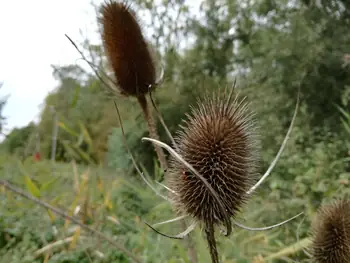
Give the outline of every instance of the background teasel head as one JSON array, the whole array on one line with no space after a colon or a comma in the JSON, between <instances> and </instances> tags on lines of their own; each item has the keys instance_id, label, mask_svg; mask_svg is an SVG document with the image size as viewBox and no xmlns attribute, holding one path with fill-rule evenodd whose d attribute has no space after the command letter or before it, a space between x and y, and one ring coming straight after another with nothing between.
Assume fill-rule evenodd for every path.
<instances>
[{"instance_id":1,"label":"background teasel head","mask_svg":"<svg viewBox=\"0 0 350 263\"><path fill-rule=\"evenodd\" d=\"M311 251L312 256L315 263L343 263L350 262L350 200L343 199L341 200L337 200L330 204L324 205L320 208L317 215L312 224L312 233L313 235Z\"/></svg>"},{"instance_id":2,"label":"background teasel head","mask_svg":"<svg viewBox=\"0 0 350 263\"><path fill-rule=\"evenodd\" d=\"M155 63L150 48L143 35L136 15L126 3L113 1L107 1L102 7L101 11L102 15L100 19L102 26L102 38L106 54L122 94L129 96L141 96L149 92L150 84L152 88L156 83L156 70Z\"/></svg>"},{"instance_id":3,"label":"background teasel head","mask_svg":"<svg viewBox=\"0 0 350 263\"><path fill-rule=\"evenodd\" d=\"M199 101L197 107L192 109L191 114L187 115L188 119L183 124L182 129L177 135L176 140L179 154L201 174L218 194L223 204L226 215L222 214L222 210L206 186L181 163L172 158L167 178L168 186L177 193L170 193L175 206L179 212L188 214L200 221L212 224L224 223L225 218L234 216L247 199L247 192L253 185L257 178L256 168L258 156L258 145L256 127L252 112L248 108L248 104L234 96L231 90L230 94L220 92L210 96L205 96L204 100Z\"/></svg>"}]
</instances>

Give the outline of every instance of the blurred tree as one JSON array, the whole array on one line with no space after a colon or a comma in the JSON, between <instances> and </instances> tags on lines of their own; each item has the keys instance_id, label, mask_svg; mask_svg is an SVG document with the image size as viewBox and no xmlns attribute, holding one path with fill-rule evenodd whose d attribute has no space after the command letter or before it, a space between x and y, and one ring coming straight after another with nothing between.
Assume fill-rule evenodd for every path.
<instances>
[{"instance_id":1,"label":"blurred tree","mask_svg":"<svg viewBox=\"0 0 350 263\"><path fill-rule=\"evenodd\" d=\"M56 160L63 161L68 161L75 158L77 162L82 162L105 163L108 137L112 131L112 127L118 126L116 111L112 99L96 76L78 66L72 65L61 67L54 67L54 76L59 82L59 86L46 97L38 129L42 140L41 147L43 152L43 156L49 157L51 152L53 116L50 109L53 105L57 113L60 130L58 136ZM124 118L133 118L135 112L133 108L120 107ZM119 104L124 103L121 99L116 98ZM94 58L95 63L99 58ZM95 46L91 48L98 50Z\"/></svg>"},{"instance_id":2,"label":"blurred tree","mask_svg":"<svg viewBox=\"0 0 350 263\"><path fill-rule=\"evenodd\" d=\"M6 96L0 99L0 134L4 133L3 132L4 127L6 119L3 115L3 110L7 102L8 96ZM2 87L3 83L0 83L0 88Z\"/></svg>"},{"instance_id":3,"label":"blurred tree","mask_svg":"<svg viewBox=\"0 0 350 263\"><path fill-rule=\"evenodd\" d=\"M36 128L36 125L32 122L27 125L27 126L20 128L15 128L7 135L5 139L2 143L2 147L7 153L11 154L16 155L21 158L27 157L27 155L29 155L33 153L34 152L27 152L26 149L28 145L30 137L32 136Z\"/></svg>"},{"instance_id":4,"label":"blurred tree","mask_svg":"<svg viewBox=\"0 0 350 263\"><path fill-rule=\"evenodd\" d=\"M247 95L257 113L263 136L264 159L269 159L276 149L271 145L277 145L289 124L295 102L298 87L302 87L301 108L298 115L300 129L296 142L304 149L324 139L329 132L336 134L340 131L339 113L335 105L340 104L349 91L349 69L343 65L343 56L349 52L347 45L350 36L346 33L349 25L348 4L343 1L309 1L267 0L253 1L205 0L201 1L199 12L195 15L189 7L189 1L169 0L160 2L139 0L134 5L153 47L165 70L164 83L155 91L154 96L165 120L173 134L177 131L182 118L203 91L231 85L233 77L238 78L239 84L237 88ZM105 93L105 89L96 76L75 65L55 68L54 75L61 85L46 99L39 128L43 141L42 146L49 155L51 141L52 117L48 107L53 104L56 108L61 122L79 135L74 137L65 130L60 131L58 150L63 160L68 160L64 148L65 142L75 143L80 137L82 123L94 143L89 153L96 162L101 163L106 159L105 152L111 150L109 161L123 153L120 132L114 132L113 138L109 138L113 127L119 126L112 98ZM138 132L134 132L129 138L132 150L146 166L151 168L155 157L149 149L149 144L141 143L140 138L145 135L139 110L133 107L132 101L118 96L117 101L126 127L138 127ZM104 68L105 60L101 46L91 45L86 40L82 45L93 63ZM160 134L163 141L170 142L160 124ZM79 147L84 151L89 148L84 142ZM150 17L148 21L143 17Z\"/></svg>"}]
</instances>

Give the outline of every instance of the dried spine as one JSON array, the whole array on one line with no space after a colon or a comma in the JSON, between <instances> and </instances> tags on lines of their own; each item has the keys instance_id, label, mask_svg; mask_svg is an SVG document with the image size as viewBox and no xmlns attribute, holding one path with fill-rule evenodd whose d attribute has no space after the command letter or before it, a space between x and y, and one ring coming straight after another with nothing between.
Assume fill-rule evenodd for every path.
<instances>
[{"instance_id":1,"label":"dried spine","mask_svg":"<svg viewBox=\"0 0 350 263\"><path fill-rule=\"evenodd\" d=\"M178 147L178 153L204 177L218 194L223 205L225 214L218 203L201 180L191 174L182 163L174 159L171 160L167 176L168 186L177 193L170 192L170 197L178 213L189 215L204 224L211 255L213 262L218 262L218 256L214 234L214 226L223 224L228 217L234 217L249 197L247 193L257 179L256 172L258 147L257 140L256 128L252 113L248 110L248 105L237 97L233 97L231 89L230 94L219 92L213 96L206 96L204 100L198 102L197 108L193 109L175 139Z\"/></svg>"}]
</instances>

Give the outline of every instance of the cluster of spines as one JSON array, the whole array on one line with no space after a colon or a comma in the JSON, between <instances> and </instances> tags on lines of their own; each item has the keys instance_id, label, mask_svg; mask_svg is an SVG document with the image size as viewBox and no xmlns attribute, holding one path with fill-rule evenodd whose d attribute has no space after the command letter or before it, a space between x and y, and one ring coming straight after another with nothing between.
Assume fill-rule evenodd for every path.
<instances>
[{"instance_id":1,"label":"cluster of spines","mask_svg":"<svg viewBox=\"0 0 350 263\"><path fill-rule=\"evenodd\" d=\"M346 263L350 262L350 200L340 199L326 205L323 205L319 210L312 224L312 242L311 253L315 263Z\"/></svg>"},{"instance_id":2,"label":"cluster of spines","mask_svg":"<svg viewBox=\"0 0 350 263\"><path fill-rule=\"evenodd\" d=\"M176 194L170 193L176 208L181 213L188 214L200 221L206 223L220 224L224 222L225 218L235 216L247 199L247 192L256 180L256 169L258 157L258 147L255 121L252 114L244 100L239 100L237 96L233 97L232 92L218 92L218 94L208 95L198 102L197 108L192 108L191 114L188 114L176 138L179 154L203 176L217 193L224 205L226 214L222 214L222 210L205 185L194 175L190 173L183 164L175 160L171 160L167 178L169 187L174 190Z\"/></svg>"},{"instance_id":3,"label":"cluster of spines","mask_svg":"<svg viewBox=\"0 0 350 263\"><path fill-rule=\"evenodd\" d=\"M110 1L102 5L101 16L100 21L102 25L102 37L105 51L119 87L122 93L128 96L142 96L149 92L150 88L156 84L156 71L155 62L149 46L144 37L138 20L135 14L127 3Z\"/></svg>"}]
</instances>

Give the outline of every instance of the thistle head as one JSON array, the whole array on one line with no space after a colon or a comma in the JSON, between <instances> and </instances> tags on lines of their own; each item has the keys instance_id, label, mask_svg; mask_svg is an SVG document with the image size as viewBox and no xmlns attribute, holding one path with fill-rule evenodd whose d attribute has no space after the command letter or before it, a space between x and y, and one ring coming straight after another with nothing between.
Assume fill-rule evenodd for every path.
<instances>
[{"instance_id":1,"label":"thistle head","mask_svg":"<svg viewBox=\"0 0 350 263\"><path fill-rule=\"evenodd\" d=\"M325 205L320 208L312 226L313 237L312 250L312 254L313 258L316 263L341 263L350 262L350 200L338 200L330 204Z\"/></svg>"},{"instance_id":2,"label":"thistle head","mask_svg":"<svg viewBox=\"0 0 350 263\"><path fill-rule=\"evenodd\" d=\"M252 113L248 109L248 105L244 101L232 96L232 90L229 94L220 92L206 97L198 102L197 107L193 109L187 117L175 139L178 147L178 153L201 174L215 191L220 199L224 208L225 214L206 186L199 178L189 172L183 164L174 159L171 160L167 178L169 187L174 191L170 196L178 212L188 214L200 221L210 224L222 224L227 217L235 216L247 199L247 192L254 183L256 176L257 152L258 148L256 133L256 128Z\"/></svg>"},{"instance_id":3,"label":"thistle head","mask_svg":"<svg viewBox=\"0 0 350 263\"><path fill-rule=\"evenodd\" d=\"M156 82L156 73L155 64L149 47L143 35L139 24L135 14L127 4L123 3L119 3L114 1L110 1L102 5L102 16L100 20L102 25L102 37L105 50L108 59L115 76L118 85L122 93L128 96L141 96L148 92L150 85L154 86Z\"/></svg>"}]
</instances>

